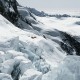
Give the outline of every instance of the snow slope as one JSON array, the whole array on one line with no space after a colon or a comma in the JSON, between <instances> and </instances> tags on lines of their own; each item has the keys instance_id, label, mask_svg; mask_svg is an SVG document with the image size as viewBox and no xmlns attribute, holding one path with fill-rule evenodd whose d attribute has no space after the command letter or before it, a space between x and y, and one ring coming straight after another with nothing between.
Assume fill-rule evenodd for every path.
<instances>
[{"instance_id":1,"label":"snow slope","mask_svg":"<svg viewBox=\"0 0 80 80\"><path fill-rule=\"evenodd\" d=\"M26 69L34 69L33 71L39 76L43 75L42 74L42 73L44 74L48 72L51 68L57 67L64 58L66 54L64 54L64 52L60 47L59 44L58 44L54 42L49 39L46 39L42 36L40 36L28 31L24 31L16 27L7 20L2 16L0 14L0 49L1 53L0 51L0 56L3 56L0 59L0 72L3 73L8 74L12 76L13 80L15 80L15 78L20 78L23 74L24 76L24 72L28 70ZM36 72L36 70L40 71L41 73L38 75L39 72ZM33 76L36 74L32 74ZM57 49L59 48L62 50ZM16 72L17 70L17 74ZM15 75L16 73L16 77ZM22 80L22 78L20 79ZM36 80L38 80L37 78ZM22 66L23 65L25 66ZM7 77L6 78L7 80ZM27 77L26 78L27 80Z\"/></svg>"},{"instance_id":2,"label":"snow slope","mask_svg":"<svg viewBox=\"0 0 80 80\"><path fill-rule=\"evenodd\" d=\"M25 19L26 19L31 23L34 25L30 27L33 29L25 29L25 25L26 27L29 25L23 23L19 18L20 23L22 22L24 25L22 25L24 28L24 30L21 29L15 26L1 15L0 16L0 80L79 80L80 78L79 72L80 68L79 63L80 61L79 56L76 55L77 52L76 48L80 47L80 45L77 45L78 43L73 36L77 36L79 37L80 32L78 31L80 30L79 25L78 25L74 23L79 21L79 18L72 18L74 17L58 19L54 17L50 18L51 17L42 17L44 18L37 17L35 16L37 20L35 20L31 17L28 11L25 7L19 6L21 7L17 7L22 16L23 15ZM67 56L69 49L72 54L76 54L73 56ZM69 42L70 39L74 40L76 46L72 46L75 44ZM35 23L35 21L39 23L35 24L32 23ZM66 36L67 36L67 40L65 40ZM66 49L67 51L63 50ZM63 33L64 35L64 36L62 35ZM69 35L66 34L71 34Z\"/></svg>"},{"instance_id":3,"label":"snow slope","mask_svg":"<svg viewBox=\"0 0 80 80\"><path fill-rule=\"evenodd\" d=\"M38 17L36 16L38 20L44 24L45 25L40 27L43 28L45 30L54 30L55 29L69 33L73 35L79 36L80 32L80 25L76 24L75 23L80 21L80 18L72 17L65 18L63 17L62 19L58 19L55 17Z\"/></svg>"}]
</instances>

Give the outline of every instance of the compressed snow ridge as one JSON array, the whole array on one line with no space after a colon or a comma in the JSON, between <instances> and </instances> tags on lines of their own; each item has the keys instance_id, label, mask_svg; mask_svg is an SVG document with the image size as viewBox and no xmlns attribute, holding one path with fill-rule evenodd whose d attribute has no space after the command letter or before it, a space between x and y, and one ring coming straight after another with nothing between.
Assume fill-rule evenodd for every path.
<instances>
[{"instance_id":1,"label":"compressed snow ridge","mask_svg":"<svg viewBox=\"0 0 80 80\"><path fill-rule=\"evenodd\" d=\"M28 69L23 75L20 79L21 80L42 80L42 73L33 69Z\"/></svg>"},{"instance_id":2,"label":"compressed snow ridge","mask_svg":"<svg viewBox=\"0 0 80 80\"><path fill-rule=\"evenodd\" d=\"M13 80L9 74L1 73L0 74L0 80Z\"/></svg>"}]
</instances>

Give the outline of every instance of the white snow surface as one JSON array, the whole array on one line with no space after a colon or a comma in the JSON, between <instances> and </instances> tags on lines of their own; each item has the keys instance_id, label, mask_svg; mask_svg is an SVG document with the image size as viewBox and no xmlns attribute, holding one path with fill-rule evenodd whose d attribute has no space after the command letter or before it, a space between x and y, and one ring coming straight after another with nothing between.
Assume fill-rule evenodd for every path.
<instances>
[{"instance_id":1,"label":"white snow surface","mask_svg":"<svg viewBox=\"0 0 80 80\"><path fill-rule=\"evenodd\" d=\"M39 26L42 28L44 29L42 30L54 30L55 29L69 33L73 35L79 36L80 34L80 25L75 24L75 23L80 21L80 18L72 17L63 18L65 17L61 18L63 19L58 19L55 17L37 17L36 15L37 19L38 20L44 24L44 26Z\"/></svg>"},{"instance_id":2,"label":"white snow surface","mask_svg":"<svg viewBox=\"0 0 80 80\"><path fill-rule=\"evenodd\" d=\"M0 16L0 80L15 80L13 72L19 79L17 80L79 80L80 78L80 61L79 57L75 55L76 56L66 56L66 52L63 51L57 41L61 41L60 37L58 36L54 36L54 40L56 41L53 41L50 39L46 37L46 38L40 34L36 34L38 33L34 30L35 31L23 30L22 30L18 28L11 23L7 20L1 15ZM44 24L34 24L43 30L41 31L43 32L48 30L51 31L51 30L55 31L55 29L63 31L69 33L73 35L75 35L79 36L80 32L79 32L80 30L79 25L77 25L74 23L80 20L80 18L71 18L73 17L68 18L64 18L61 20L54 18L47 17L39 18L41 17L36 17L38 21L42 22ZM53 34L56 35L56 34L57 33Z\"/></svg>"}]
</instances>

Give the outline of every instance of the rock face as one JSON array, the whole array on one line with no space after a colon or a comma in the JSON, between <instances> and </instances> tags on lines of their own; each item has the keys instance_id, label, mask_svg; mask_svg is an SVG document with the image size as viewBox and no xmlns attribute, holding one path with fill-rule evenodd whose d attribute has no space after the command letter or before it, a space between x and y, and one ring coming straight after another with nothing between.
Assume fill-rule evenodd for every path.
<instances>
[{"instance_id":1,"label":"rock face","mask_svg":"<svg viewBox=\"0 0 80 80\"><path fill-rule=\"evenodd\" d=\"M0 0L0 6L1 10L0 8L0 13L13 23L14 23L18 20L19 14L17 8L16 0Z\"/></svg>"},{"instance_id":2,"label":"rock face","mask_svg":"<svg viewBox=\"0 0 80 80\"><path fill-rule=\"evenodd\" d=\"M63 49L69 54L67 55L72 55L76 54L76 55L80 56L80 42L79 42L71 35L64 32L60 32L61 34L62 36L63 34L63 39L62 39L64 43L61 43L62 50ZM75 53L74 54L74 52L75 52Z\"/></svg>"},{"instance_id":3,"label":"rock face","mask_svg":"<svg viewBox=\"0 0 80 80\"><path fill-rule=\"evenodd\" d=\"M0 0L0 13L11 22L15 25L19 27L19 28L23 28L26 29L24 28L31 29L32 23L34 24L37 23L36 19L33 15L27 8L20 6L16 0ZM25 16L23 15L26 14Z\"/></svg>"}]
</instances>

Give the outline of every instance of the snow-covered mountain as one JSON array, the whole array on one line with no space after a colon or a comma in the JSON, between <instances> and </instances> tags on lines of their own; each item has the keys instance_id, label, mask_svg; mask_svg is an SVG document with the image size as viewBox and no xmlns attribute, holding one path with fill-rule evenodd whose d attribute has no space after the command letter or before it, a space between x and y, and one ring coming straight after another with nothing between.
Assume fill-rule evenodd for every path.
<instances>
[{"instance_id":1,"label":"snow-covered mountain","mask_svg":"<svg viewBox=\"0 0 80 80\"><path fill-rule=\"evenodd\" d=\"M34 8L30 8L29 6L29 8L27 7L31 13L32 13L37 16L42 17L47 17L45 16L50 17L55 17L61 19L59 18L66 17L72 17L68 14L64 14L66 13L60 14L59 13L53 14L47 13L43 11L39 11ZM73 16L76 17L80 17L78 16Z\"/></svg>"},{"instance_id":2,"label":"snow-covered mountain","mask_svg":"<svg viewBox=\"0 0 80 80\"><path fill-rule=\"evenodd\" d=\"M37 16L41 17L50 16L48 14L43 11L39 11L34 8L29 8L31 7L28 8L30 12Z\"/></svg>"},{"instance_id":3,"label":"snow-covered mountain","mask_svg":"<svg viewBox=\"0 0 80 80\"><path fill-rule=\"evenodd\" d=\"M0 42L0 80L79 80L80 78L80 56L80 32L80 25L75 23L80 22L80 18L74 17L62 17L61 19L54 17L39 17L35 15L26 7L20 6L18 2L15 1L17 0L0 0ZM8 19L5 19L6 18Z\"/></svg>"},{"instance_id":4,"label":"snow-covered mountain","mask_svg":"<svg viewBox=\"0 0 80 80\"><path fill-rule=\"evenodd\" d=\"M20 6L16 0L0 0L0 13L4 16L11 22L20 28L24 29L22 28L32 29L31 25L32 27L32 24L37 24L38 22L37 23L36 19L33 14L29 11L27 7L24 7Z\"/></svg>"}]
</instances>

